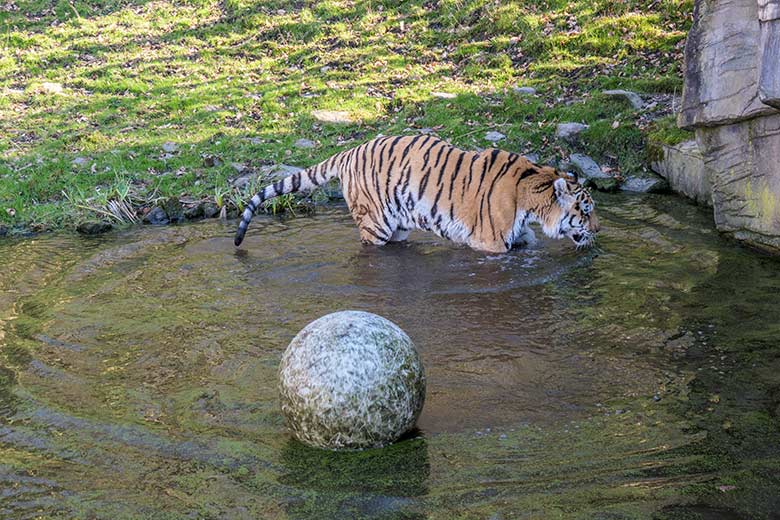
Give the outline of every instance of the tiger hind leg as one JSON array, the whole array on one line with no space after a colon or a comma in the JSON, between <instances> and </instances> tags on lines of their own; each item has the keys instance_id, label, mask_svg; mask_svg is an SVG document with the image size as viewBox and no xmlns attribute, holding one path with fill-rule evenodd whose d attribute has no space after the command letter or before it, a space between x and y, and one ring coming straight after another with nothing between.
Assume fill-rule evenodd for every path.
<instances>
[{"instance_id":1,"label":"tiger hind leg","mask_svg":"<svg viewBox=\"0 0 780 520\"><path fill-rule=\"evenodd\" d=\"M369 245L382 246L386 244L390 238L390 234L385 232L384 230L377 230L372 227L366 226L360 226L360 236L362 244Z\"/></svg>"}]
</instances>

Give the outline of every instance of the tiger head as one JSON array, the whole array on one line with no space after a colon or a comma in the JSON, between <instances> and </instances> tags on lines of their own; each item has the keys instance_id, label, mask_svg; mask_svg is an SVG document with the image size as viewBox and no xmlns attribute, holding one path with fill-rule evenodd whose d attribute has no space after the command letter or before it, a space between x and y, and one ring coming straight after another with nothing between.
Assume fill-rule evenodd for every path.
<instances>
[{"instance_id":1,"label":"tiger head","mask_svg":"<svg viewBox=\"0 0 780 520\"><path fill-rule=\"evenodd\" d=\"M563 177L560 177L553 182L554 194L561 211L553 234L559 238L568 237L575 243L578 248L592 245L596 234L600 229L599 221L595 212L595 205L589 191L576 182Z\"/></svg>"}]
</instances>

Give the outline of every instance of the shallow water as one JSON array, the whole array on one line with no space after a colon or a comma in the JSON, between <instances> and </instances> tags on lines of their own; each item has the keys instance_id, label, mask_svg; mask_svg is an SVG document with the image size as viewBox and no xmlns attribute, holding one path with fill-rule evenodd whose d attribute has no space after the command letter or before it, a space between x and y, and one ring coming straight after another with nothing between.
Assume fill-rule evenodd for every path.
<instances>
[{"instance_id":1,"label":"shallow water","mask_svg":"<svg viewBox=\"0 0 780 520\"><path fill-rule=\"evenodd\" d=\"M322 210L315 217L286 220L258 217L239 253L232 246L233 225L212 221L179 227L137 228L94 239L64 234L0 243L0 518L133 518L652 518L772 518L780 503L780 261L742 248L714 233L707 212L672 196L603 197L599 208L603 226L597 249L577 253L569 242L544 240L530 249L492 256L458 247L427 234L412 235L410 243L371 248L362 246L344 207ZM275 371L282 352L297 331L318 316L344 308L375 312L399 324L417 344L426 367L429 390L417 433L388 449L342 454L309 449L289 439L278 411Z\"/></svg>"}]
</instances>

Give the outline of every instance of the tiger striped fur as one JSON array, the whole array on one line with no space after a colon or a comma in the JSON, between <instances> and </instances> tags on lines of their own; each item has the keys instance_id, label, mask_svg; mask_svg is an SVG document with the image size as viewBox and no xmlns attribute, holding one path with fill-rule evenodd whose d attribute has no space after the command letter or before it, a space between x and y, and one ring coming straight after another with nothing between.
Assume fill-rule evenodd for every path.
<instances>
[{"instance_id":1,"label":"tiger striped fur","mask_svg":"<svg viewBox=\"0 0 780 520\"><path fill-rule=\"evenodd\" d=\"M532 243L536 238L529 224L537 221L547 236L555 238L569 237L579 247L591 244L600 227L590 194L570 177L549 167L535 165L520 155L495 149L478 152L461 150L432 135L379 137L352 149L341 152L318 164L294 174L264 188L247 203L235 237L236 246L240 245L256 209L266 200L291 192L310 190L338 176L346 200L364 243L382 245L390 241L403 241L414 228L432 231L440 236L482 251L505 252L515 245Z\"/></svg>"}]
</instances>

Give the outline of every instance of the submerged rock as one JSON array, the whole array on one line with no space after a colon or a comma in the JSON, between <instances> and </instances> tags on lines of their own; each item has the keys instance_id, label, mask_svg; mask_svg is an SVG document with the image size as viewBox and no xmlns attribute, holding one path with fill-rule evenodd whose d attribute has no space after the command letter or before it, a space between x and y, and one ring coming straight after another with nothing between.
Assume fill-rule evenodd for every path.
<instances>
[{"instance_id":1,"label":"submerged rock","mask_svg":"<svg viewBox=\"0 0 780 520\"><path fill-rule=\"evenodd\" d=\"M104 233L110 231L113 227L111 223L100 221L88 221L80 223L77 227L77 231L82 234L87 235L95 235Z\"/></svg>"},{"instance_id":2,"label":"submerged rock","mask_svg":"<svg viewBox=\"0 0 780 520\"><path fill-rule=\"evenodd\" d=\"M413 427L422 409L425 395L425 377L419 356L409 337L393 323L377 315L359 311L344 311L327 315L307 325L292 341L282 357L279 374L279 383L282 413L296 438L308 445L330 449L359 449L384 446L394 441Z\"/></svg>"}]
</instances>

